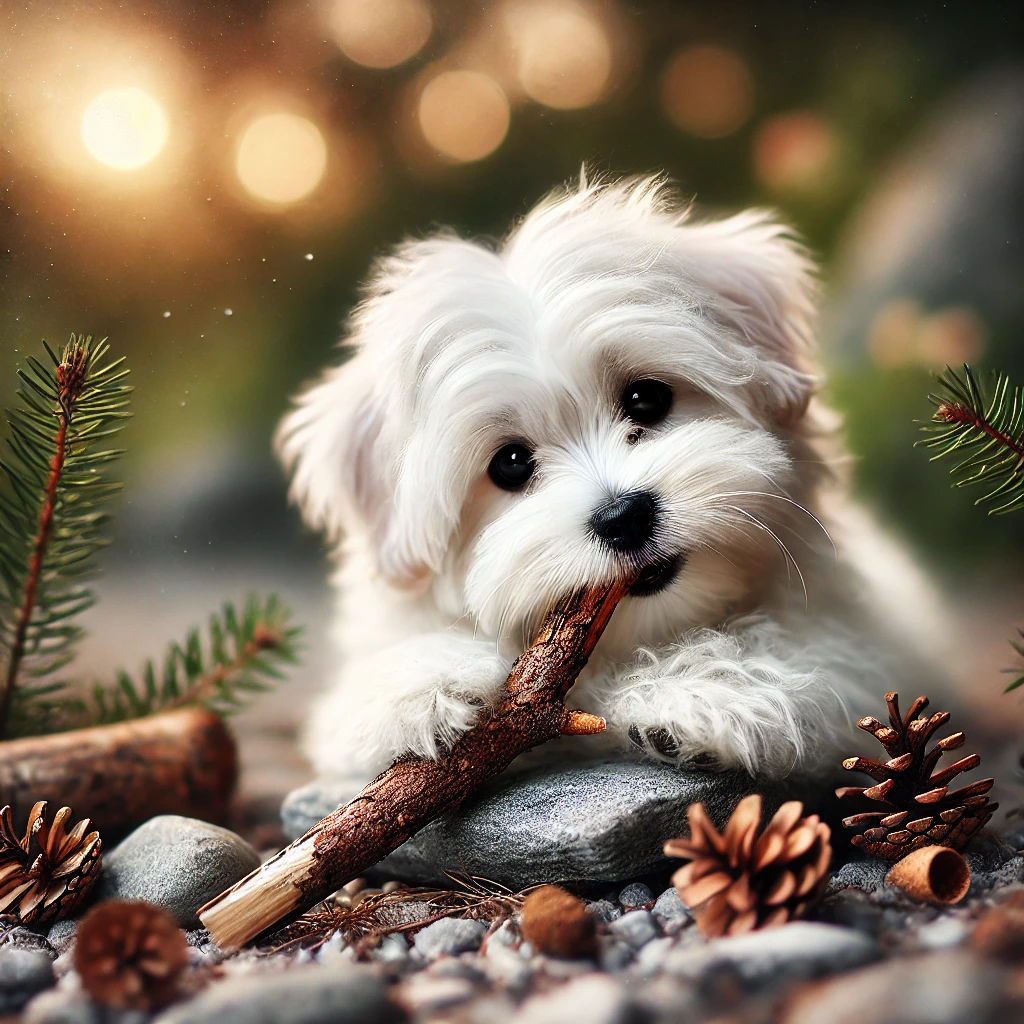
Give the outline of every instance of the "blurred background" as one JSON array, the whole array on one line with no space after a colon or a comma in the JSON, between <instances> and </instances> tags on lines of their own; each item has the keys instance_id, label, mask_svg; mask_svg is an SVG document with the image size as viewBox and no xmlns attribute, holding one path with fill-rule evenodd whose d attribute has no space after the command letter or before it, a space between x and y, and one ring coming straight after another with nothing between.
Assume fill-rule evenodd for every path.
<instances>
[{"instance_id":1,"label":"blurred background","mask_svg":"<svg viewBox=\"0 0 1024 1024\"><path fill-rule=\"evenodd\" d=\"M966 360L1023 378L1024 42L1017 5L994 3L825 4L598 0L224 0L103 3L24 1L0 4L0 401L10 403L16 360L75 331L107 336L133 369L135 416L126 432L125 492L81 670L97 674L136 664L220 602L254 588L281 590L309 628L305 666L295 682L242 717L248 788L269 795L305 771L291 744L296 718L329 661L324 558L286 506L283 480L270 455L270 433L295 389L327 361L371 259L401 237L446 223L469 235L498 236L552 186L578 174L582 163L616 174L664 169L703 212L729 211L753 204L778 207L821 258L827 297L822 325L830 398L846 419L858 493L936 569L956 612L956 670L991 716L1022 724L1021 701L1000 695L1013 656L1005 641L1024 620L1021 519L986 519L912 443L929 411L930 373Z\"/></svg>"}]
</instances>

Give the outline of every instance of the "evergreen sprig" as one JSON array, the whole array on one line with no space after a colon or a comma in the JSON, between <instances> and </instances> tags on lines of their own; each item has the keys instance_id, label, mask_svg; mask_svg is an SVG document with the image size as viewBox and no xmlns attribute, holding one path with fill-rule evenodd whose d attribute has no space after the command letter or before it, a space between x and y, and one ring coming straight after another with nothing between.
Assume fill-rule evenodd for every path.
<instances>
[{"instance_id":1,"label":"evergreen sprig","mask_svg":"<svg viewBox=\"0 0 1024 1024\"><path fill-rule=\"evenodd\" d=\"M131 390L122 359L109 360L107 341L74 335L59 355L44 343L48 363L30 356L20 370L16 408L7 411L7 437L0 467L0 739L133 718L198 702L224 715L242 707L245 696L269 688L273 680L284 678L280 667L295 660L298 629L289 624L289 612L276 597L250 597L240 612L230 603L211 618L205 644L198 630L190 630L184 644L171 643L160 666L147 661L138 679L120 671L113 685L96 684L87 698L75 696L66 681L54 677L74 657L74 648L83 631L76 619L96 601L89 584L98 550L107 543L108 503L121 486L108 469L123 451L105 446L124 424Z\"/></svg>"},{"instance_id":2,"label":"evergreen sprig","mask_svg":"<svg viewBox=\"0 0 1024 1024\"><path fill-rule=\"evenodd\" d=\"M95 602L86 581L95 569L94 554L107 542L104 529L110 517L104 506L121 486L107 471L123 451L104 446L122 427L131 390L122 359L108 361L107 341L74 335L60 355L43 342L50 365L30 355L18 373L17 407L6 412L7 427L6 448L0 461L4 486L0 488L0 737L30 730L47 706L46 697L63 684L43 681L68 663L82 631L74 619Z\"/></svg>"},{"instance_id":3,"label":"evergreen sprig","mask_svg":"<svg viewBox=\"0 0 1024 1024\"><path fill-rule=\"evenodd\" d=\"M962 376L949 368L937 378L942 393L928 396L936 407L932 424L924 427L932 435L917 444L936 450L932 460L950 456L966 456L949 470L957 487L977 485L984 487L985 491L974 503L994 505L988 512L993 515L1004 514L1024 507L1024 396L1020 387L1011 386L1006 374L996 373L987 398L970 366L964 364Z\"/></svg>"},{"instance_id":4,"label":"evergreen sprig","mask_svg":"<svg viewBox=\"0 0 1024 1024\"><path fill-rule=\"evenodd\" d=\"M1012 386L1006 374L995 372L987 397L971 367L964 363L962 376L947 366L945 372L937 377L942 393L928 395L936 408L931 424L921 427L932 435L918 442L922 446L935 449L932 461L948 456L966 455L950 469L956 487L981 485L986 491L975 501L975 505L994 504L989 510L990 516L1003 514L1024 508L1024 391L1018 386ZM1019 641L1009 641L1019 656L1024 657L1024 630ZM1024 675L1020 675L1005 690L1009 692L1024 685Z\"/></svg>"},{"instance_id":5,"label":"evergreen sprig","mask_svg":"<svg viewBox=\"0 0 1024 1024\"><path fill-rule=\"evenodd\" d=\"M240 615L233 604L225 603L220 614L211 615L205 646L198 629L189 630L185 644L170 643L159 671L153 660L147 661L138 679L121 670L114 685L95 684L91 702L80 704L78 710L90 723L115 722L201 702L221 715L236 712L244 706L246 696L271 689L272 681L286 678L280 666L295 662L299 628L289 625L289 610L273 595L266 599L250 595Z\"/></svg>"}]
</instances>

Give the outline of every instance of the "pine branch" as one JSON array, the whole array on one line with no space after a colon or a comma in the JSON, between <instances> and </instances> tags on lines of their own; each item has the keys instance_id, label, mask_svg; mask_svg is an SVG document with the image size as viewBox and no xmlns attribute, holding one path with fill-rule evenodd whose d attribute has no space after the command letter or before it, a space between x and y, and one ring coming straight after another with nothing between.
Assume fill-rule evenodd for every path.
<instances>
[{"instance_id":1,"label":"pine branch","mask_svg":"<svg viewBox=\"0 0 1024 1024\"><path fill-rule=\"evenodd\" d=\"M85 582L94 569L93 556L106 541L102 530L109 518L102 508L121 487L105 475L106 467L123 453L119 450L97 450L97 444L116 434L126 417L130 390L121 360L102 362L110 349L106 342L74 335L60 356L43 343L52 368L32 356L19 371L18 407L7 411L8 438L0 466L6 486L0 493L0 737L24 731L49 713L51 706L45 698L63 686L57 682L39 683L68 663L82 631L72 620L95 601Z\"/></svg>"},{"instance_id":2,"label":"pine branch","mask_svg":"<svg viewBox=\"0 0 1024 1024\"><path fill-rule=\"evenodd\" d=\"M191 629L183 646L175 642L168 646L159 675L153 660L147 661L138 681L122 670L113 686L95 685L91 704L80 702L69 711L90 724L121 721L194 704L202 704L221 715L233 713L244 707L246 696L271 689L272 681L285 678L279 666L295 662L300 628L289 625L290 612L274 594L264 600L254 595L249 597L240 616L233 605L226 602L220 615L211 615L205 648L198 629Z\"/></svg>"},{"instance_id":3,"label":"pine branch","mask_svg":"<svg viewBox=\"0 0 1024 1024\"><path fill-rule=\"evenodd\" d=\"M931 460L953 455L966 455L949 471L956 479L954 486L982 485L987 491L975 501L976 505L998 503L988 511L992 515L1004 514L1024 507L1024 396L1020 387L1011 387L1005 374L995 374L990 397L986 397L970 366L964 364L962 377L948 367L937 379L943 391L928 396L936 406L933 425L922 427L933 435L918 442L921 446L937 449Z\"/></svg>"}]
</instances>

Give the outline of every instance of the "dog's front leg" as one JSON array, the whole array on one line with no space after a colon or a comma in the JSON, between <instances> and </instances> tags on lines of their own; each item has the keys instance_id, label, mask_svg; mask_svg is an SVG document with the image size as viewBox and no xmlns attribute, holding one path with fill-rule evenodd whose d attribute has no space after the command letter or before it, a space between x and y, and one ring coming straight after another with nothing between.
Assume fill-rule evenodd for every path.
<instances>
[{"instance_id":1,"label":"dog's front leg","mask_svg":"<svg viewBox=\"0 0 1024 1024\"><path fill-rule=\"evenodd\" d=\"M587 709L607 717L610 733L623 748L640 748L650 757L704 767L740 767L756 774L779 776L814 764L829 752L836 736L848 723L843 692L853 686L811 653L785 641L775 624L759 620L736 632L700 629L674 645L643 653L634 665L587 684Z\"/></svg>"},{"instance_id":2,"label":"dog's front leg","mask_svg":"<svg viewBox=\"0 0 1024 1024\"><path fill-rule=\"evenodd\" d=\"M306 733L306 750L318 771L335 776L372 778L391 764L397 756L408 753L434 758L476 723L481 711L499 696L512 662L497 655L494 644L452 631L417 635L345 665L335 686L316 703Z\"/></svg>"}]
</instances>

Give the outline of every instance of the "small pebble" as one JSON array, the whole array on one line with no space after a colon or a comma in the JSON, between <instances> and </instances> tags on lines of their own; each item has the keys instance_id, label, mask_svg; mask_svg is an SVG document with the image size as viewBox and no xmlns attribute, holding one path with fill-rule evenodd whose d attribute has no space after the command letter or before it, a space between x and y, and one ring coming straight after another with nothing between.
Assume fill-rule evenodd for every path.
<instances>
[{"instance_id":1,"label":"small pebble","mask_svg":"<svg viewBox=\"0 0 1024 1024\"><path fill-rule=\"evenodd\" d=\"M657 898L651 911L656 921L667 934L674 934L686 927L693 919L689 911L682 901L676 888L671 886Z\"/></svg>"},{"instance_id":2,"label":"small pebble","mask_svg":"<svg viewBox=\"0 0 1024 1024\"><path fill-rule=\"evenodd\" d=\"M601 899L602 900L591 901L586 904L588 910L600 923L608 923L622 916L623 912L621 908L609 900Z\"/></svg>"},{"instance_id":3,"label":"small pebble","mask_svg":"<svg viewBox=\"0 0 1024 1024\"><path fill-rule=\"evenodd\" d=\"M626 1024L638 1017L622 985L607 975L591 972L548 992L533 996L525 1002L513 1020L518 1024L564 1024L568 1021L584 1021L588 1024Z\"/></svg>"},{"instance_id":4,"label":"small pebble","mask_svg":"<svg viewBox=\"0 0 1024 1024\"><path fill-rule=\"evenodd\" d=\"M459 953L478 949L487 930L487 925L480 921L452 918L444 918L425 927L417 933L413 941L413 945L416 955L423 960L432 960L443 955L455 955Z\"/></svg>"},{"instance_id":5,"label":"small pebble","mask_svg":"<svg viewBox=\"0 0 1024 1024\"><path fill-rule=\"evenodd\" d=\"M399 933L394 933L384 937L380 944L371 954L371 958L379 962L391 964L405 963L409 956L409 948L405 937Z\"/></svg>"},{"instance_id":6,"label":"small pebble","mask_svg":"<svg viewBox=\"0 0 1024 1024\"><path fill-rule=\"evenodd\" d=\"M917 939L922 948L928 950L935 950L951 948L960 945L967 937L969 929L962 919L951 916L944 916L921 926L917 931Z\"/></svg>"},{"instance_id":7,"label":"small pebble","mask_svg":"<svg viewBox=\"0 0 1024 1024\"><path fill-rule=\"evenodd\" d=\"M13 1014L19 1012L32 997L56 984L51 958L41 951L15 948L0 948L0 1014Z\"/></svg>"},{"instance_id":8,"label":"small pebble","mask_svg":"<svg viewBox=\"0 0 1024 1024\"><path fill-rule=\"evenodd\" d=\"M609 938L601 943L598 955L598 963L602 971L609 973L613 973L623 970L634 960L635 954L631 946L625 942L614 938Z\"/></svg>"},{"instance_id":9,"label":"small pebble","mask_svg":"<svg viewBox=\"0 0 1024 1024\"><path fill-rule=\"evenodd\" d=\"M649 887L641 883L632 883L624 888L619 894L618 901L626 911L641 908L649 908L654 901L654 896Z\"/></svg>"},{"instance_id":10,"label":"small pebble","mask_svg":"<svg viewBox=\"0 0 1024 1024\"><path fill-rule=\"evenodd\" d=\"M611 933L626 943L634 949L639 949L658 935L658 930L652 915L648 910L633 910L623 915L609 926Z\"/></svg>"},{"instance_id":11,"label":"small pebble","mask_svg":"<svg viewBox=\"0 0 1024 1024\"><path fill-rule=\"evenodd\" d=\"M410 975L399 984L396 993L397 1001L414 1013L428 1015L468 1001L476 995L477 990L473 983L463 978L438 977L423 972Z\"/></svg>"}]
</instances>

